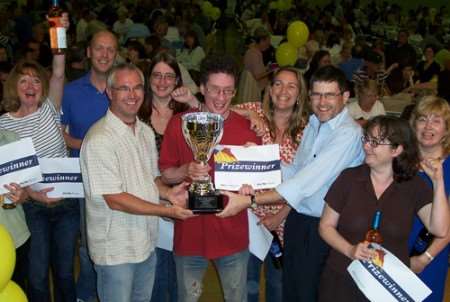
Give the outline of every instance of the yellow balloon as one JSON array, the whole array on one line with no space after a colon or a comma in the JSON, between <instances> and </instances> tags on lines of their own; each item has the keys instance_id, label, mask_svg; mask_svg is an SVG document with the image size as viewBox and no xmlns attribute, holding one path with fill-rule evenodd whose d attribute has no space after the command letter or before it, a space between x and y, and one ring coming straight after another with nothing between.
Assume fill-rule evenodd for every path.
<instances>
[{"instance_id":1,"label":"yellow balloon","mask_svg":"<svg viewBox=\"0 0 450 302\"><path fill-rule=\"evenodd\" d=\"M15 265L16 256L15 251L15 246L13 240L11 236L4 225L0 224L0 293L4 289L8 282L11 278Z\"/></svg>"},{"instance_id":2,"label":"yellow balloon","mask_svg":"<svg viewBox=\"0 0 450 302\"><path fill-rule=\"evenodd\" d=\"M289 43L298 48L298 47L302 46L308 41L309 31L309 30L307 26L304 22L300 21L294 21L294 22L290 24L287 30L287 38Z\"/></svg>"},{"instance_id":3,"label":"yellow balloon","mask_svg":"<svg viewBox=\"0 0 450 302\"><path fill-rule=\"evenodd\" d=\"M26 302L28 301L26 296L22 289L13 281L9 281L9 282L5 288L0 293L0 302Z\"/></svg>"},{"instance_id":4,"label":"yellow balloon","mask_svg":"<svg viewBox=\"0 0 450 302\"><path fill-rule=\"evenodd\" d=\"M214 7L211 11L210 14L212 20L216 21L220 18L221 14L221 12L219 8L218 7Z\"/></svg>"},{"instance_id":5,"label":"yellow balloon","mask_svg":"<svg viewBox=\"0 0 450 302\"><path fill-rule=\"evenodd\" d=\"M213 6L209 1L204 1L201 7L204 14L205 14L210 10L214 7Z\"/></svg>"},{"instance_id":6,"label":"yellow balloon","mask_svg":"<svg viewBox=\"0 0 450 302\"><path fill-rule=\"evenodd\" d=\"M278 64L280 66L294 65L297 59L297 48L287 42L280 44L276 50L275 56Z\"/></svg>"}]
</instances>

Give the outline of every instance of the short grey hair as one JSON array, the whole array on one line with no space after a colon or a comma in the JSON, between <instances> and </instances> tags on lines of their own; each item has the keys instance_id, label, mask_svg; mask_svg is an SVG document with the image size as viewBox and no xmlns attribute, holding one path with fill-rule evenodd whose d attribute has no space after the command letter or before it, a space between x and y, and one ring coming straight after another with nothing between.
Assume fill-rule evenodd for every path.
<instances>
[{"instance_id":1,"label":"short grey hair","mask_svg":"<svg viewBox=\"0 0 450 302\"><path fill-rule=\"evenodd\" d=\"M112 89L115 85L115 81L116 73L120 71L128 70L129 71L136 72L139 76L141 80L143 85L145 85L145 78L142 71L135 65L131 63L120 63L112 68L108 74L107 79L107 88Z\"/></svg>"}]
</instances>

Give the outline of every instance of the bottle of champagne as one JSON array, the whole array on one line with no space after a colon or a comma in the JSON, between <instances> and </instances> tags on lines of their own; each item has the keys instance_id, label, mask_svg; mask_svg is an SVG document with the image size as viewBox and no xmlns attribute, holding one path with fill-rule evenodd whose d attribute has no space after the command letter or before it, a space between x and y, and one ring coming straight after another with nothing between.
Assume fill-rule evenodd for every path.
<instances>
[{"instance_id":1,"label":"bottle of champagne","mask_svg":"<svg viewBox=\"0 0 450 302\"><path fill-rule=\"evenodd\" d=\"M0 195L0 200L2 203L2 208L6 210L8 209L12 209L16 208L16 207L15 203L5 196L4 195Z\"/></svg>"},{"instance_id":2,"label":"bottle of champagne","mask_svg":"<svg viewBox=\"0 0 450 302\"><path fill-rule=\"evenodd\" d=\"M378 210L377 210L374 215L372 222L372 224L371 229L368 230L365 237L365 240L371 243L376 243L381 244L383 243L383 239L381 234L379 230L381 219L382 212Z\"/></svg>"},{"instance_id":3,"label":"bottle of champagne","mask_svg":"<svg viewBox=\"0 0 450 302\"><path fill-rule=\"evenodd\" d=\"M415 256L423 254L428 248L430 245L434 237L425 227L423 227L418 236L414 244L410 253L410 256Z\"/></svg>"},{"instance_id":4,"label":"bottle of champagne","mask_svg":"<svg viewBox=\"0 0 450 302\"><path fill-rule=\"evenodd\" d=\"M63 11L59 5L59 0L52 0L52 4L49 10L48 15L48 20L50 27L49 31L50 37L50 45L53 54L62 54L67 47L66 36L66 31L65 27L61 24L61 19Z\"/></svg>"},{"instance_id":5,"label":"bottle of champagne","mask_svg":"<svg viewBox=\"0 0 450 302\"><path fill-rule=\"evenodd\" d=\"M273 235L273 240L270 247L269 252L270 255L275 268L280 269L282 268L283 264L283 246L282 248L281 242L276 232L271 230L271 234Z\"/></svg>"}]
</instances>

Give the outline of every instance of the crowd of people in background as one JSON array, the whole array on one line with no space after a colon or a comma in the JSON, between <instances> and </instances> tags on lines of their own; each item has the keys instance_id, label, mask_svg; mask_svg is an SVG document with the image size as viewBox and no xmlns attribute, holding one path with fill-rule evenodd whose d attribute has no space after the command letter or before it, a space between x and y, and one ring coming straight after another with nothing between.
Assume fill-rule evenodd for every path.
<instances>
[{"instance_id":1,"label":"crowd of people in background","mask_svg":"<svg viewBox=\"0 0 450 302\"><path fill-rule=\"evenodd\" d=\"M198 301L203 289L202 280L210 259L217 269L226 301L259 301L261 267L265 272L266 301L366 301L345 270L351 259L369 260L374 254L362 240L375 210L382 210L386 224L399 225L399 229L381 226L387 249L391 250L434 291L425 301L442 302L450 249L448 192L450 175L450 8L419 6L408 10L384 0L362 3L358 0L331 1L320 8L311 1L288 1L285 9L263 0L209 1L182 1L160 0L125 1L84 0L62 2L68 43L65 53L53 55L49 44L46 1L22 6L15 1L5 4L0 13L0 145L31 136L39 157L80 157L86 198L80 199L49 199L46 189L38 192L11 183L9 198L18 204L14 210L0 209L0 222L7 225L16 243L17 263L13 278L25 291L31 302L64 301L72 302L115 301ZM182 135L181 115L201 111L216 113L225 119L222 145L279 144L284 181L275 189L256 192L246 185L238 192L225 192L227 205L222 214L193 215L183 204L186 182L214 174L212 160L206 166L196 162ZM278 234L285 249L283 269L275 268L269 257L262 261L248 251L247 208L252 208L264 226ZM290 21L302 20L309 29L308 41L298 49L294 66L278 66L274 50L284 39ZM174 219L173 252L156 247L159 216ZM409 258L409 252L423 227L436 236L426 253ZM412 100L400 117L388 116L382 98L396 96ZM205 2L218 7L219 16L205 13ZM79 255L79 278L74 275L74 258ZM53 278L53 292L49 286L50 267ZM354 215L361 218L354 224Z\"/></svg>"}]
</instances>

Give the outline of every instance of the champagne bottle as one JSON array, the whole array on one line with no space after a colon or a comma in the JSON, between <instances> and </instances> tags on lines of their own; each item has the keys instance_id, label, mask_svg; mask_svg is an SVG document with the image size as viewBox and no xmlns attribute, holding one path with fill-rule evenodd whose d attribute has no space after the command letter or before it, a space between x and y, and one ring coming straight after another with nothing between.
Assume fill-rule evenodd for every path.
<instances>
[{"instance_id":1,"label":"champagne bottle","mask_svg":"<svg viewBox=\"0 0 450 302\"><path fill-rule=\"evenodd\" d=\"M423 227L418 236L414 244L410 253L410 256L415 256L423 254L428 248L430 245L434 237L425 227Z\"/></svg>"},{"instance_id":2,"label":"champagne bottle","mask_svg":"<svg viewBox=\"0 0 450 302\"><path fill-rule=\"evenodd\" d=\"M273 234L273 239L270 247L269 252L270 255L275 268L280 269L282 268L283 264L283 250L280 239L275 231L271 231L272 236Z\"/></svg>"},{"instance_id":3,"label":"champagne bottle","mask_svg":"<svg viewBox=\"0 0 450 302\"><path fill-rule=\"evenodd\" d=\"M0 200L2 203L2 208L6 210L8 209L12 209L16 208L16 206L14 202L9 199L9 198L3 195L0 195Z\"/></svg>"},{"instance_id":4,"label":"champagne bottle","mask_svg":"<svg viewBox=\"0 0 450 302\"><path fill-rule=\"evenodd\" d=\"M67 47L66 36L66 29L62 24L61 19L63 12L60 6L58 0L52 0L52 4L49 10L48 15L48 20L50 27L49 31L50 37L50 45L53 54L62 54Z\"/></svg>"},{"instance_id":5,"label":"champagne bottle","mask_svg":"<svg viewBox=\"0 0 450 302\"><path fill-rule=\"evenodd\" d=\"M381 215L382 215L381 211L377 210L374 215L372 222L372 224L371 229L368 230L365 237L365 240L371 243L376 243L381 244L383 243L383 239L379 229L381 221Z\"/></svg>"}]
</instances>

